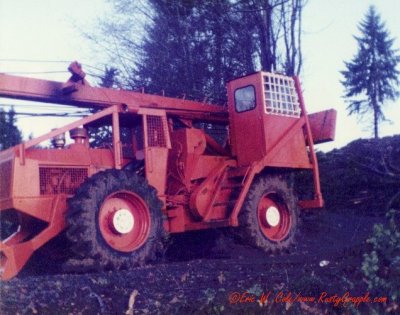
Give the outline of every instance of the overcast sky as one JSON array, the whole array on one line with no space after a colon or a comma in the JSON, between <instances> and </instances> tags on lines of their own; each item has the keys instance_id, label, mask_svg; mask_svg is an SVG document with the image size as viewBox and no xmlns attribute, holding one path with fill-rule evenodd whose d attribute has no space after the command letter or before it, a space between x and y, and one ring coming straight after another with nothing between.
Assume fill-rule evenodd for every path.
<instances>
[{"instance_id":1,"label":"overcast sky","mask_svg":"<svg viewBox=\"0 0 400 315\"><path fill-rule=\"evenodd\" d=\"M68 72L35 74L31 72L65 71L69 61L77 60L88 65L101 68L106 61L99 52L94 53L94 45L82 37L82 30L90 30L94 28L96 19L110 12L105 0L0 0L0 72L11 73L61 81L68 79ZM400 49L400 24L399 20L400 0L309 0L303 15L304 28L303 45L304 65L301 77L305 100L309 113L333 107L338 110L337 138L334 144L325 144L321 149L328 150L334 147L340 147L357 138L368 138L372 136L372 130L367 122L360 123L356 116L348 117L345 110L346 106L342 97L343 93L340 71L344 69L344 61L349 61L358 50L353 35L359 35L357 25L364 17L369 5L375 5L392 37L396 38L395 47ZM67 123L67 119L20 117L17 124L23 129L24 137L28 136L31 132L36 136ZM386 103L384 113L393 123L384 123L381 127L381 136L400 133L400 99L395 103ZM26 60L67 61L63 63L13 62L9 60ZM19 105L15 109L32 111L32 107L29 108ZM10 104L16 101L1 99L0 104ZM86 68L87 72L97 72L92 68ZM49 108L41 108L41 111L49 111Z\"/></svg>"}]
</instances>

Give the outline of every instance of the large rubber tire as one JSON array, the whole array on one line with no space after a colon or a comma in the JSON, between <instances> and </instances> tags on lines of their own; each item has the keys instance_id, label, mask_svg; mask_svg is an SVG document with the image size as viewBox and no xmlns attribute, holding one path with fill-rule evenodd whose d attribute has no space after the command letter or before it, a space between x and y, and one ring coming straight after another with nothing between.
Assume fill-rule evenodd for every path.
<instances>
[{"instance_id":1,"label":"large rubber tire","mask_svg":"<svg viewBox=\"0 0 400 315\"><path fill-rule=\"evenodd\" d=\"M250 189L239 215L239 237L246 243L270 253L274 253L288 248L294 241L298 229L299 213L297 203L297 199L284 180L277 176L262 175L255 179Z\"/></svg>"},{"instance_id":2,"label":"large rubber tire","mask_svg":"<svg viewBox=\"0 0 400 315\"><path fill-rule=\"evenodd\" d=\"M147 181L130 170L107 170L98 173L87 180L78 190L76 194L69 202L69 208L67 216L68 227L67 236L72 243L72 250L79 259L92 259L100 269L113 269L124 268L141 265L156 259L163 249L163 243L165 236L161 211L162 203L157 196L154 188L148 185ZM118 218L114 221L117 212L123 220L122 225L118 225Z\"/></svg>"}]
</instances>

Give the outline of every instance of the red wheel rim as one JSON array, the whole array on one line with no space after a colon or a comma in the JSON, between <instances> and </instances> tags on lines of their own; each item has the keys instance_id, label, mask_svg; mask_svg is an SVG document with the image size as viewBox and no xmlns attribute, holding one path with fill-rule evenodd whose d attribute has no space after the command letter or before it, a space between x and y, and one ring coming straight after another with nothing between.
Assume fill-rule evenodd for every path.
<instances>
[{"instance_id":1,"label":"red wheel rim","mask_svg":"<svg viewBox=\"0 0 400 315\"><path fill-rule=\"evenodd\" d=\"M122 191L111 194L106 198L101 206L99 213L98 222L100 231L103 238L109 246L118 251L123 252L130 252L135 250L145 243L149 234L151 221L148 207L142 199L142 198L134 193L126 191Z\"/></svg>"},{"instance_id":2,"label":"red wheel rim","mask_svg":"<svg viewBox=\"0 0 400 315\"><path fill-rule=\"evenodd\" d=\"M277 242L285 239L289 232L291 228L292 222L291 218L290 213L286 205L282 202L280 202L275 193L267 193L262 196L259 203L257 212L258 216L258 223L261 231L265 237L272 241Z\"/></svg>"}]
</instances>

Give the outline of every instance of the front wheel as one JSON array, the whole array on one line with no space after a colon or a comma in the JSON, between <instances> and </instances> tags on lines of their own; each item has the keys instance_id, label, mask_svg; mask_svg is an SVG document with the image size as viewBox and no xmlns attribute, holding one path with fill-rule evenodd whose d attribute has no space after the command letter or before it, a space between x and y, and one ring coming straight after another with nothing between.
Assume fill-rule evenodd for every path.
<instances>
[{"instance_id":1,"label":"front wheel","mask_svg":"<svg viewBox=\"0 0 400 315\"><path fill-rule=\"evenodd\" d=\"M164 234L161 209L162 203L157 196L154 188L148 185L145 179L128 170L107 170L96 174L89 179L79 188L76 194L69 203L69 210L67 218L69 226L67 233L68 238L73 242L72 249L80 259L90 258L102 267L109 268L129 267L142 264L155 258L162 250Z\"/></svg>"},{"instance_id":2,"label":"front wheel","mask_svg":"<svg viewBox=\"0 0 400 315\"><path fill-rule=\"evenodd\" d=\"M294 241L298 225L298 214L297 199L284 181L276 176L259 176L251 186L239 216L239 233L242 240L247 243L268 252L276 252L289 247Z\"/></svg>"}]
</instances>

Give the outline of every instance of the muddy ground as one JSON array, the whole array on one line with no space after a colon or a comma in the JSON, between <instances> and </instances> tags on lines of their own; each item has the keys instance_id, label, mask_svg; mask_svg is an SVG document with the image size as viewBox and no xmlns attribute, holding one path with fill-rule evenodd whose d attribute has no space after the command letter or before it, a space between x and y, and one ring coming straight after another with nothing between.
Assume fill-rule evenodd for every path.
<instances>
[{"instance_id":1,"label":"muddy ground","mask_svg":"<svg viewBox=\"0 0 400 315\"><path fill-rule=\"evenodd\" d=\"M371 234L373 225L385 221L384 214L389 202L399 190L399 184L384 186L381 182L378 186L388 197L382 198L382 192L376 189L377 175L373 170L363 170L351 164L355 161L363 165L371 160L363 162L354 155L349 162L348 154L341 154L351 146L356 153L366 146L377 149L376 145L361 141L350 145L342 150L323 154L321 168L322 172L332 171L322 179L325 196L331 191L338 199L328 198L326 209L302 213L302 223L296 245L287 252L273 256L237 243L229 229L213 231L209 234L195 233L176 241L159 263L130 270L97 273L93 272L78 274L61 274L42 260L40 268L33 268L11 281L1 283L0 314L9 314L222 314L353 314L355 309L362 313L370 313L371 305L362 302L357 306L350 303L335 305L335 295L340 297L347 293L353 297L365 296L368 290L361 271L361 263L368 246L366 240ZM354 174L360 175L358 185L354 187ZM346 171L346 178L334 176ZM389 143L398 142L400 137L395 137ZM397 207L395 199L391 207ZM46 274L45 270L52 270L51 274Z\"/></svg>"},{"instance_id":2,"label":"muddy ground","mask_svg":"<svg viewBox=\"0 0 400 315\"><path fill-rule=\"evenodd\" d=\"M367 290L361 280L361 253L373 224L382 220L374 217L345 216L324 211L316 214L303 215L303 223L298 243L290 252L275 256L267 255L256 249L236 244L226 231L220 233L214 232L218 239L215 245L207 253L199 247L202 240L209 241L204 235L193 235L192 245L193 251L186 247L175 245L167 255L166 261L153 265L127 271L81 274L26 275L2 284L1 314L85 314L124 314L128 309L129 299L134 290L138 292L134 305L134 314L210 314L231 313L260 314L274 310L278 314L289 306L281 300L272 302L279 293L318 297L324 292L341 295L348 291L357 296L364 295ZM261 307L256 300L270 292L271 304ZM246 294L247 299L235 301L235 294ZM355 278L360 280L355 287L351 281ZM311 305L298 303L304 308ZM323 305L318 305L320 311Z\"/></svg>"}]
</instances>

